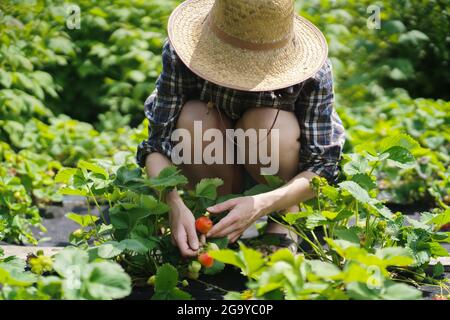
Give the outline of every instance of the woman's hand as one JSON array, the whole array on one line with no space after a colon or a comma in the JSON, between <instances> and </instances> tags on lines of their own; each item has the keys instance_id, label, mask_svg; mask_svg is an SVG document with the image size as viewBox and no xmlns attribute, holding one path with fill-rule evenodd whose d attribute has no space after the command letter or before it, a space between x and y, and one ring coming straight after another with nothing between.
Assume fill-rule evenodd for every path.
<instances>
[{"instance_id":1,"label":"woman's hand","mask_svg":"<svg viewBox=\"0 0 450 320\"><path fill-rule=\"evenodd\" d=\"M186 206L176 191L172 191L167 197L167 201L170 207L169 220L171 228L172 242L177 245L183 257L193 257L198 254L199 242L195 227L195 219L191 211Z\"/></svg>"},{"instance_id":2,"label":"woman's hand","mask_svg":"<svg viewBox=\"0 0 450 320\"><path fill-rule=\"evenodd\" d=\"M229 200L206 209L211 213L216 214L229 210L230 212L218 223L214 225L212 229L208 232L207 237L222 237L227 236L230 242L234 242L237 241L244 231L253 223L261 217L265 215L267 207L264 200L264 196L261 194L257 196L251 196L241 197Z\"/></svg>"}]
</instances>

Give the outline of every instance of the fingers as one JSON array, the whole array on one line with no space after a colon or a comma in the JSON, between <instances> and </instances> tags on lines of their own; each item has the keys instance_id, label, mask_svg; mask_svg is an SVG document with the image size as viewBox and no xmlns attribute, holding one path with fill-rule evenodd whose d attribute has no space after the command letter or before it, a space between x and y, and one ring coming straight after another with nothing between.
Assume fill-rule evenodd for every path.
<instances>
[{"instance_id":1,"label":"fingers","mask_svg":"<svg viewBox=\"0 0 450 320\"><path fill-rule=\"evenodd\" d=\"M207 211L211 213L220 213L224 211L228 210L235 206L237 204L238 198L234 198L226 201L219 204L217 204L211 207L207 208Z\"/></svg>"},{"instance_id":2,"label":"fingers","mask_svg":"<svg viewBox=\"0 0 450 320\"><path fill-rule=\"evenodd\" d=\"M230 213L216 224L213 227L207 234L207 237L217 237L219 233L219 231L221 235L223 233L221 231L230 226L236 222L234 215L233 215L231 211Z\"/></svg>"},{"instance_id":3,"label":"fingers","mask_svg":"<svg viewBox=\"0 0 450 320\"><path fill-rule=\"evenodd\" d=\"M229 242L232 243L236 242L240 237L241 237L242 233L239 229L239 231L234 232L228 235Z\"/></svg>"},{"instance_id":4,"label":"fingers","mask_svg":"<svg viewBox=\"0 0 450 320\"><path fill-rule=\"evenodd\" d=\"M186 231L182 227L175 236L175 239L181 255L184 257L193 257L197 255L197 252L193 250L189 247L188 242Z\"/></svg>"},{"instance_id":5,"label":"fingers","mask_svg":"<svg viewBox=\"0 0 450 320\"><path fill-rule=\"evenodd\" d=\"M240 227L234 223L227 227L220 230L214 234L213 235L212 237L214 237L218 238L227 236L235 232L240 229Z\"/></svg>"},{"instance_id":6,"label":"fingers","mask_svg":"<svg viewBox=\"0 0 450 320\"><path fill-rule=\"evenodd\" d=\"M206 235L202 234L199 239L201 245L206 245Z\"/></svg>"},{"instance_id":7,"label":"fingers","mask_svg":"<svg viewBox=\"0 0 450 320\"><path fill-rule=\"evenodd\" d=\"M197 251L199 248L199 240L196 232L195 225L194 223L191 223L186 226L186 228L187 236L189 245L192 250Z\"/></svg>"}]
</instances>

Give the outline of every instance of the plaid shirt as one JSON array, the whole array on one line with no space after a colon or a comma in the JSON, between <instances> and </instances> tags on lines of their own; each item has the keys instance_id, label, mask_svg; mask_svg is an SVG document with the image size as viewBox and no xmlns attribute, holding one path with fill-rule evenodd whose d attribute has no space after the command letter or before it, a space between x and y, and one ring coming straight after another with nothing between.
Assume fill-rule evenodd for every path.
<instances>
[{"instance_id":1,"label":"plaid shirt","mask_svg":"<svg viewBox=\"0 0 450 320\"><path fill-rule=\"evenodd\" d=\"M158 152L170 157L173 146L171 139L171 135L175 127L181 109L186 102L194 99L206 102L212 102L225 114L233 120L239 119L247 108L264 107L271 107L294 112L298 119L301 131L300 140L301 149L300 154L299 172L306 171L311 171L326 178L330 181L334 181L338 173L338 166L345 138L345 133L342 123L333 106L334 96L331 64L329 59L316 74L304 82L281 90L260 92L254 92L240 91L216 85L197 76L186 67L177 55L170 43L166 41L162 52L163 69L157 81L155 90L147 99L145 103L145 115L149 121L149 138L139 144L136 157L137 162L141 167L145 167L145 160L147 155L153 152Z\"/></svg>"}]
</instances>

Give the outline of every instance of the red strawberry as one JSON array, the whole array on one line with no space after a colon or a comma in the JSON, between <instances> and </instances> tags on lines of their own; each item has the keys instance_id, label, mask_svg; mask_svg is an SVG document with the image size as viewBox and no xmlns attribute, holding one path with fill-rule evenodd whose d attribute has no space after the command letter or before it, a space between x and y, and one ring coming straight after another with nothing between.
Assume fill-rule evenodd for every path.
<instances>
[{"instance_id":1,"label":"red strawberry","mask_svg":"<svg viewBox=\"0 0 450 320\"><path fill-rule=\"evenodd\" d=\"M448 298L446 296L442 295L434 295L432 298L432 300L448 300Z\"/></svg>"},{"instance_id":2,"label":"red strawberry","mask_svg":"<svg viewBox=\"0 0 450 320\"><path fill-rule=\"evenodd\" d=\"M195 225L196 229L199 233L204 234L208 233L211 229L213 225L213 223L208 217L204 216L201 216L203 217L200 217L195 221Z\"/></svg>"},{"instance_id":3,"label":"red strawberry","mask_svg":"<svg viewBox=\"0 0 450 320\"><path fill-rule=\"evenodd\" d=\"M446 224L442 226L441 225L440 231L444 231L445 232L450 231L450 223L448 223Z\"/></svg>"},{"instance_id":4,"label":"red strawberry","mask_svg":"<svg viewBox=\"0 0 450 320\"><path fill-rule=\"evenodd\" d=\"M206 267L204 268L209 268L213 266L214 262L214 259L207 253L203 253L198 256L198 260L202 266Z\"/></svg>"}]
</instances>

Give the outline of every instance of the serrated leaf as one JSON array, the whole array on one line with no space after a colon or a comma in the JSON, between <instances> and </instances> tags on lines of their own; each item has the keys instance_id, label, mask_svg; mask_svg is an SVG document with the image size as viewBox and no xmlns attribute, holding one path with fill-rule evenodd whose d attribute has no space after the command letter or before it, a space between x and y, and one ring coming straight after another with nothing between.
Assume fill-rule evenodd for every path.
<instances>
[{"instance_id":1,"label":"serrated leaf","mask_svg":"<svg viewBox=\"0 0 450 320\"><path fill-rule=\"evenodd\" d=\"M105 259L109 259L117 256L122 253L125 248L125 246L116 241L110 241L102 244L98 246L97 251L98 256Z\"/></svg>"},{"instance_id":2,"label":"serrated leaf","mask_svg":"<svg viewBox=\"0 0 450 320\"><path fill-rule=\"evenodd\" d=\"M157 177L144 180L144 183L150 187L161 191L167 188L174 187L187 184L188 182L186 177L180 174L180 172L175 166L171 166L163 169Z\"/></svg>"},{"instance_id":3,"label":"serrated leaf","mask_svg":"<svg viewBox=\"0 0 450 320\"><path fill-rule=\"evenodd\" d=\"M110 178L109 177L109 175L105 169L95 164L82 160L80 160L77 165L79 167L77 168L82 168L95 173L99 174L105 178L106 179Z\"/></svg>"},{"instance_id":4,"label":"serrated leaf","mask_svg":"<svg viewBox=\"0 0 450 320\"><path fill-rule=\"evenodd\" d=\"M365 190L355 182L351 181L344 181L339 184L340 187L345 190L349 192L354 198L362 203L368 203L372 202L372 198L369 195L366 190Z\"/></svg>"},{"instance_id":5,"label":"serrated leaf","mask_svg":"<svg viewBox=\"0 0 450 320\"><path fill-rule=\"evenodd\" d=\"M131 292L131 279L119 264L108 261L101 261L90 264L84 274L84 285L85 289L89 294L90 299L102 300L117 299L128 296Z\"/></svg>"},{"instance_id":6,"label":"serrated leaf","mask_svg":"<svg viewBox=\"0 0 450 320\"><path fill-rule=\"evenodd\" d=\"M236 252L232 250L228 249L221 249L223 250L212 251L208 254L215 259L224 263L227 264L233 265L241 269L244 269L245 267L244 263L241 260Z\"/></svg>"},{"instance_id":7,"label":"serrated leaf","mask_svg":"<svg viewBox=\"0 0 450 320\"><path fill-rule=\"evenodd\" d=\"M70 212L72 213L68 213L64 216L69 219L73 221L83 227L92 226L98 219L99 221L99 217L91 215L82 215L74 213Z\"/></svg>"},{"instance_id":8,"label":"serrated leaf","mask_svg":"<svg viewBox=\"0 0 450 320\"><path fill-rule=\"evenodd\" d=\"M54 179L56 183L61 183L68 184L74 175L77 171L77 169L73 168L61 168L63 169L59 170Z\"/></svg>"},{"instance_id":9,"label":"serrated leaf","mask_svg":"<svg viewBox=\"0 0 450 320\"><path fill-rule=\"evenodd\" d=\"M164 292L168 293L169 292L174 288L176 287L178 280L178 272L175 267L167 263L158 268L156 275L155 284L155 291L158 292Z\"/></svg>"},{"instance_id":10,"label":"serrated leaf","mask_svg":"<svg viewBox=\"0 0 450 320\"><path fill-rule=\"evenodd\" d=\"M68 188L64 187L66 188L60 188L58 192L59 194L64 195L73 195L82 196L86 196L88 195L87 191L83 190Z\"/></svg>"},{"instance_id":11,"label":"serrated leaf","mask_svg":"<svg viewBox=\"0 0 450 320\"><path fill-rule=\"evenodd\" d=\"M55 271L61 276L70 278L73 274L75 269L77 273L81 274L84 267L89 261L89 256L88 252L74 247L67 247L62 250L55 255L55 261L53 266Z\"/></svg>"},{"instance_id":12,"label":"serrated leaf","mask_svg":"<svg viewBox=\"0 0 450 320\"><path fill-rule=\"evenodd\" d=\"M398 135L394 135L384 139L380 142L378 146L378 151L379 149L380 153L384 153L389 149L396 146L401 147L411 152L415 149L420 148L420 147L419 143L410 136L406 134L400 134Z\"/></svg>"},{"instance_id":13,"label":"serrated leaf","mask_svg":"<svg viewBox=\"0 0 450 320\"><path fill-rule=\"evenodd\" d=\"M156 247L158 243L156 240L152 239L135 238L133 239L127 239L120 241L120 246L124 249L132 251L143 254L148 252L152 250Z\"/></svg>"},{"instance_id":14,"label":"serrated leaf","mask_svg":"<svg viewBox=\"0 0 450 320\"><path fill-rule=\"evenodd\" d=\"M406 169L412 167L415 163L415 157L406 149L402 147L398 146L395 146L388 149L384 152L384 154L388 154L388 159L390 159L397 167Z\"/></svg>"},{"instance_id":15,"label":"serrated leaf","mask_svg":"<svg viewBox=\"0 0 450 320\"><path fill-rule=\"evenodd\" d=\"M433 277L436 278L440 277L445 271L444 267L441 262L437 262L433 267Z\"/></svg>"},{"instance_id":16,"label":"serrated leaf","mask_svg":"<svg viewBox=\"0 0 450 320\"><path fill-rule=\"evenodd\" d=\"M377 186L376 184L371 178L368 174L362 174L360 173L353 176L352 176L351 180L355 182L363 188L368 191L375 189Z\"/></svg>"},{"instance_id":17,"label":"serrated leaf","mask_svg":"<svg viewBox=\"0 0 450 320\"><path fill-rule=\"evenodd\" d=\"M195 193L197 197L200 197L212 200L215 200L217 197L217 189L218 187L223 185L223 180L218 178L213 178L211 179L203 179L196 185L196 189Z\"/></svg>"}]
</instances>

